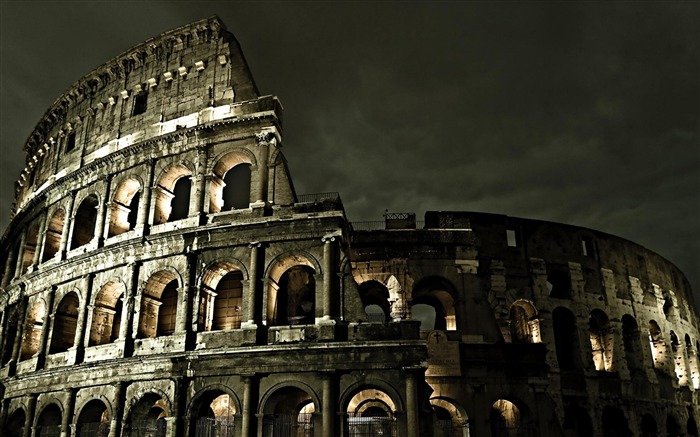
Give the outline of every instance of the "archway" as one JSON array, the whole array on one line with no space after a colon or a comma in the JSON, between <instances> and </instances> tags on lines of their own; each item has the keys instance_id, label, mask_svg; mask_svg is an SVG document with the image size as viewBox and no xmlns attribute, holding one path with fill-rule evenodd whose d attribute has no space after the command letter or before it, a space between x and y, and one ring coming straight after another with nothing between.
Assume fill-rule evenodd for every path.
<instances>
[{"instance_id":1,"label":"archway","mask_svg":"<svg viewBox=\"0 0 700 437\"><path fill-rule=\"evenodd\" d=\"M108 437L110 428L110 417L108 409L101 400L94 399L85 404L78 417L76 425L77 437Z\"/></svg>"},{"instance_id":2,"label":"archway","mask_svg":"<svg viewBox=\"0 0 700 437\"><path fill-rule=\"evenodd\" d=\"M111 207L109 224L108 237L119 235L135 228L139 207L141 184L136 178L129 178L119 184L110 206Z\"/></svg>"},{"instance_id":3,"label":"archway","mask_svg":"<svg viewBox=\"0 0 700 437\"><path fill-rule=\"evenodd\" d=\"M650 347L655 368L660 369L664 368L664 360L666 356L666 345L659 326L655 320L650 320L648 326Z\"/></svg>"},{"instance_id":4,"label":"archway","mask_svg":"<svg viewBox=\"0 0 700 437\"><path fill-rule=\"evenodd\" d=\"M95 229L97 217L97 210L99 202L96 195L92 194L83 199L76 211L73 222L73 230L70 248L71 250L87 244L95 237Z\"/></svg>"},{"instance_id":5,"label":"archway","mask_svg":"<svg viewBox=\"0 0 700 437\"><path fill-rule=\"evenodd\" d=\"M68 292L61 300L58 304L53 325L53 330L51 336L51 344L49 353L57 353L64 352L74 346L78 318L79 306L79 298L77 292Z\"/></svg>"},{"instance_id":6,"label":"archway","mask_svg":"<svg viewBox=\"0 0 700 437\"><path fill-rule=\"evenodd\" d=\"M389 300L390 294L386 286L378 281L374 280L371 280L361 283L358 288L364 309L367 316L367 320L371 322L385 322L389 320L391 310Z\"/></svg>"},{"instance_id":7,"label":"archway","mask_svg":"<svg viewBox=\"0 0 700 437\"><path fill-rule=\"evenodd\" d=\"M5 325L4 334L1 339L3 343L2 358L2 364L5 365L9 363L12 357L14 346L18 332L18 327L21 322L20 317L19 304L13 304L8 307L7 312L7 317Z\"/></svg>"},{"instance_id":8,"label":"archway","mask_svg":"<svg viewBox=\"0 0 700 437\"><path fill-rule=\"evenodd\" d=\"M657 425L655 418L650 414L647 413L642 415L641 420L641 437L659 437Z\"/></svg>"},{"instance_id":9,"label":"archway","mask_svg":"<svg viewBox=\"0 0 700 437\"><path fill-rule=\"evenodd\" d=\"M672 414L667 414L666 427L667 437L681 437L681 433L680 428L678 422Z\"/></svg>"},{"instance_id":10,"label":"archway","mask_svg":"<svg viewBox=\"0 0 700 437\"><path fill-rule=\"evenodd\" d=\"M46 406L42 411L37 420L37 424L35 432L35 437L56 437L60 436L61 432L62 412L58 405L52 403Z\"/></svg>"},{"instance_id":11,"label":"archway","mask_svg":"<svg viewBox=\"0 0 700 437\"><path fill-rule=\"evenodd\" d=\"M230 262L222 261L209 266L202 276L198 321L198 331L226 330L240 328L243 314L243 274L236 265Z\"/></svg>"},{"instance_id":12,"label":"archway","mask_svg":"<svg viewBox=\"0 0 700 437\"><path fill-rule=\"evenodd\" d=\"M130 437L166 437L166 423L165 419L170 416L170 410L168 404L158 394L152 393L147 393L132 407L125 422L126 430L126 435Z\"/></svg>"},{"instance_id":13,"label":"archway","mask_svg":"<svg viewBox=\"0 0 700 437\"><path fill-rule=\"evenodd\" d=\"M183 219L188 217L192 182L192 173L184 164L179 164L171 167L162 175L158 183L155 192L155 204L153 224L157 225Z\"/></svg>"},{"instance_id":14,"label":"archway","mask_svg":"<svg viewBox=\"0 0 700 437\"><path fill-rule=\"evenodd\" d=\"M631 437L632 435L629 429L627 420L621 410L615 407L607 406L603 409L602 418L602 423L603 437Z\"/></svg>"},{"instance_id":15,"label":"archway","mask_svg":"<svg viewBox=\"0 0 700 437\"><path fill-rule=\"evenodd\" d=\"M234 151L226 154L217 161L213 168L212 176L210 182L210 212L215 213L235 209L248 208L250 203L251 171L251 166L252 162L251 158L241 151Z\"/></svg>"},{"instance_id":16,"label":"archway","mask_svg":"<svg viewBox=\"0 0 700 437\"><path fill-rule=\"evenodd\" d=\"M316 284L315 277L316 271L312 263L304 256L288 255L276 261L270 270L267 300L267 319L272 326L279 325L290 325L311 324L315 323L316 295Z\"/></svg>"},{"instance_id":17,"label":"archway","mask_svg":"<svg viewBox=\"0 0 700 437\"><path fill-rule=\"evenodd\" d=\"M31 226L27 232L27 236L26 241L23 252L21 272L26 273L33 264L36 251L36 247L38 242L39 226L38 221L35 221Z\"/></svg>"},{"instance_id":18,"label":"archway","mask_svg":"<svg viewBox=\"0 0 700 437\"><path fill-rule=\"evenodd\" d=\"M593 425L590 417L585 408L575 404L571 404L566 407L563 425L563 429L566 436L573 437L593 437Z\"/></svg>"},{"instance_id":19,"label":"archway","mask_svg":"<svg viewBox=\"0 0 700 437\"><path fill-rule=\"evenodd\" d=\"M190 422L189 433L190 437L233 437L235 432L236 400L229 394L221 390L209 390L197 397L190 413Z\"/></svg>"},{"instance_id":20,"label":"archway","mask_svg":"<svg viewBox=\"0 0 700 437\"><path fill-rule=\"evenodd\" d=\"M554 335L555 339L555 345L557 360L561 371L576 371L581 370L581 365L579 343L575 317L571 311L563 307L556 307L552 313Z\"/></svg>"},{"instance_id":21,"label":"archway","mask_svg":"<svg viewBox=\"0 0 700 437\"><path fill-rule=\"evenodd\" d=\"M509 314L511 341L513 343L540 343L540 338L539 320L536 309L531 302L523 300L517 300L512 304Z\"/></svg>"},{"instance_id":22,"label":"archway","mask_svg":"<svg viewBox=\"0 0 700 437\"><path fill-rule=\"evenodd\" d=\"M8 419L3 432L3 436L12 437L23 437L23 432L26 425L26 415L23 409L17 408Z\"/></svg>"},{"instance_id":23,"label":"archway","mask_svg":"<svg viewBox=\"0 0 700 437\"><path fill-rule=\"evenodd\" d=\"M455 300L456 292L454 286L448 281L441 277L428 277L418 282L413 290L411 310L413 319L421 320L421 330L456 330L457 326L455 307ZM419 305L424 305L432 308L434 312L427 308ZM434 322L431 327L430 322L434 315Z\"/></svg>"},{"instance_id":24,"label":"archway","mask_svg":"<svg viewBox=\"0 0 700 437\"><path fill-rule=\"evenodd\" d=\"M604 371L611 372L615 370L613 357L614 345L615 339L611 329L608 316L604 311L597 309L593 309L589 316L589 332L592 354L592 358L596 371Z\"/></svg>"},{"instance_id":25,"label":"archway","mask_svg":"<svg viewBox=\"0 0 700 437\"><path fill-rule=\"evenodd\" d=\"M469 437L469 422L466 413L455 401L443 398L431 398L430 402L433 412L433 437Z\"/></svg>"},{"instance_id":26,"label":"archway","mask_svg":"<svg viewBox=\"0 0 700 437\"><path fill-rule=\"evenodd\" d=\"M179 283L176 276L173 272L166 270L162 270L150 276L142 292L141 309L138 333L138 338L152 338L162 336L170 335L175 332L177 312L178 294L178 287Z\"/></svg>"},{"instance_id":27,"label":"archway","mask_svg":"<svg viewBox=\"0 0 700 437\"><path fill-rule=\"evenodd\" d=\"M305 391L296 387L284 387L277 390L266 400L264 408L263 425L263 436L269 436L292 437L313 437L314 433L314 424L313 415L316 411L316 407L310 395Z\"/></svg>"},{"instance_id":28,"label":"archway","mask_svg":"<svg viewBox=\"0 0 700 437\"><path fill-rule=\"evenodd\" d=\"M623 345L624 347L627 366L631 373L640 373L643 369L642 347L640 333L638 325L634 317L626 313L622 318Z\"/></svg>"},{"instance_id":29,"label":"archway","mask_svg":"<svg viewBox=\"0 0 700 437\"><path fill-rule=\"evenodd\" d=\"M32 357L39 351L41 334L44 324L46 310L44 301L41 299L37 299L27 314L25 328L24 336L21 349L20 360L25 360Z\"/></svg>"},{"instance_id":30,"label":"archway","mask_svg":"<svg viewBox=\"0 0 700 437\"><path fill-rule=\"evenodd\" d=\"M42 262L50 260L59 252L60 248L64 224L65 218L65 211L62 209L58 209L53 214L47 224L45 235L44 245L42 257Z\"/></svg>"},{"instance_id":31,"label":"archway","mask_svg":"<svg viewBox=\"0 0 700 437\"><path fill-rule=\"evenodd\" d=\"M114 342L118 340L122 316L122 297L124 293L124 286L119 282L112 280L103 285L96 296L93 310L89 341L89 346L101 345Z\"/></svg>"},{"instance_id":32,"label":"archway","mask_svg":"<svg viewBox=\"0 0 700 437\"><path fill-rule=\"evenodd\" d=\"M503 399L499 399L492 405L489 418L492 437L524 437L528 435L523 424L523 419L520 409L511 401Z\"/></svg>"}]
</instances>

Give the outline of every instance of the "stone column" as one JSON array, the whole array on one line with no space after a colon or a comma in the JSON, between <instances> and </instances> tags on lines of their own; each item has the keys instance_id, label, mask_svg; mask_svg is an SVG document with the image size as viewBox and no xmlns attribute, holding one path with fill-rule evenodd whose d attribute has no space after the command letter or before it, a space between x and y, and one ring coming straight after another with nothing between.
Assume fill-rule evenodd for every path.
<instances>
[{"instance_id":1,"label":"stone column","mask_svg":"<svg viewBox=\"0 0 700 437\"><path fill-rule=\"evenodd\" d=\"M269 145L276 145L276 137L274 133L270 131L262 131L256 135L258 147L259 154L258 152L257 173L258 171L257 183L254 188L251 198L256 203L265 203L267 199L268 183L268 167Z\"/></svg>"},{"instance_id":2,"label":"stone column","mask_svg":"<svg viewBox=\"0 0 700 437\"><path fill-rule=\"evenodd\" d=\"M151 204L152 192L154 182L155 166L156 159L150 159L146 162L147 166L147 174L144 183L146 184L142 188L141 199L140 197L135 229L142 231L142 235L146 235L148 232L148 226L149 216L152 216L151 212L153 209Z\"/></svg>"},{"instance_id":3,"label":"stone column","mask_svg":"<svg viewBox=\"0 0 700 437\"><path fill-rule=\"evenodd\" d=\"M255 375L243 375L242 378L244 385L242 414L241 437L251 437L251 433L255 428L253 423L254 419L253 417L254 413L252 410L254 404L253 393L253 385L255 382Z\"/></svg>"},{"instance_id":4,"label":"stone column","mask_svg":"<svg viewBox=\"0 0 700 437\"><path fill-rule=\"evenodd\" d=\"M27 238L27 234L28 230L25 230L22 234L20 239L20 243L17 252L15 267L14 274L14 278L17 278L22 275L23 257Z\"/></svg>"},{"instance_id":5,"label":"stone column","mask_svg":"<svg viewBox=\"0 0 700 437\"><path fill-rule=\"evenodd\" d=\"M12 267L16 254L14 250L11 250L6 260L4 272L1 285L2 288L6 288L10 281L13 276L12 273L14 272Z\"/></svg>"},{"instance_id":6,"label":"stone column","mask_svg":"<svg viewBox=\"0 0 700 437\"><path fill-rule=\"evenodd\" d=\"M330 321L332 309L331 307L332 299L333 281L336 276L334 265L336 248L335 237L325 237L321 240L324 242L324 256L323 260L324 268L323 299L323 317L324 321Z\"/></svg>"},{"instance_id":7,"label":"stone column","mask_svg":"<svg viewBox=\"0 0 700 437\"><path fill-rule=\"evenodd\" d=\"M53 318L49 316L52 312L53 304L56 291L56 287L55 286L50 289L46 300L47 302L46 313L43 321L39 344L38 354L37 370L43 368L44 366L47 353L48 339L49 331L53 322Z\"/></svg>"},{"instance_id":8,"label":"stone column","mask_svg":"<svg viewBox=\"0 0 700 437\"><path fill-rule=\"evenodd\" d=\"M253 242L248 245L251 250L250 255L250 268L248 286L244 291L243 302L243 319L241 327L247 329L255 329L257 326L255 319L256 310L255 305L260 288L260 272L259 263L261 243L259 242Z\"/></svg>"},{"instance_id":9,"label":"stone column","mask_svg":"<svg viewBox=\"0 0 700 437\"><path fill-rule=\"evenodd\" d=\"M40 264L41 260L41 256L44 248L45 242L45 237L48 220L45 212L41 218L39 228L39 232L37 236L37 241L35 249L34 257L31 265L35 268Z\"/></svg>"},{"instance_id":10,"label":"stone column","mask_svg":"<svg viewBox=\"0 0 700 437\"><path fill-rule=\"evenodd\" d=\"M413 371L407 368L405 371L406 403L407 431L407 437L419 437L418 422L418 413L417 409L418 405L416 385L416 377Z\"/></svg>"},{"instance_id":11,"label":"stone column","mask_svg":"<svg viewBox=\"0 0 700 437\"><path fill-rule=\"evenodd\" d=\"M83 279L82 289L85 290L84 296L80 303L75 336L74 338L73 345L78 351L76 358L76 363L82 362L82 356L84 352L83 344L84 340L85 328L87 321L86 313L92 292L93 280L93 275L86 275Z\"/></svg>"},{"instance_id":12,"label":"stone column","mask_svg":"<svg viewBox=\"0 0 700 437\"><path fill-rule=\"evenodd\" d=\"M109 432L108 437L118 437L120 434L120 426L122 422L122 417L125 400L124 398L125 390L125 382L118 382L114 384L115 390L115 398L113 404L113 416L111 419L110 428Z\"/></svg>"},{"instance_id":13,"label":"stone column","mask_svg":"<svg viewBox=\"0 0 700 437\"><path fill-rule=\"evenodd\" d=\"M334 437L334 417L336 413L333 408L335 403L334 393L333 389L334 375L331 373L324 373L322 376L322 411L323 437Z\"/></svg>"},{"instance_id":14,"label":"stone column","mask_svg":"<svg viewBox=\"0 0 700 437\"><path fill-rule=\"evenodd\" d=\"M20 311L20 316L18 320L18 325L16 335L14 339L13 348L10 362L11 368L11 372L10 373L14 374L14 369L18 360L20 354L21 348L21 344L24 334L26 324L26 320L27 302L25 301L21 304Z\"/></svg>"},{"instance_id":15,"label":"stone column","mask_svg":"<svg viewBox=\"0 0 700 437\"><path fill-rule=\"evenodd\" d=\"M36 422L35 412L36 410L37 394L31 393L28 400L27 405L25 424L23 431L22 437L30 437L35 426L34 425Z\"/></svg>"},{"instance_id":16,"label":"stone column","mask_svg":"<svg viewBox=\"0 0 700 437\"><path fill-rule=\"evenodd\" d=\"M195 180L194 202L193 209L189 213L190 216L199 216L199 224L205 224L206 220L206 214L208 210L205 204L206 195L207 167L209 147L209 144L205 144L197 146L197 160Z\"/></svg>"},{"instance_id":17,"label":"stone column","mask_svg":"<svg viewBox=\"0 0 700 437\"><path fill-rule=\"evenodd\" d=\"M76 389L66 389L65 391L66 393L67 403L64 407L61 424L61 437L68 437L71 435L70 430L70 425L72 421L73 412L75 400Z\"/></svg>"},{"instance_id":18,"label":"stone column","mask_svg":"<svg viewBox=\"0 0 700 437\"><path fill-rule=\"evenodd\" d=\"M75 199L75 191L71 191L67 209L66 208L61 238L59 253L59 260L64 260L66 256L67 249L70 238L71 223L73 222L73 211Z\"/></svg>"},{"instance_id":19,"label":"stone column","mask_svg":"<svg viewBox=\"0 0 700 437\"><path fill-rule=\"evenodd\" d=\"M181 334L188 331L187 322L190 317L189 310L190 291L192 287L192 278L196 275L194 275L196 267L196 255L192 253L186 255L187 259L187 268L185 273L183 276L183 282L182 286L178 291L178 304L176 318L176 324L175 333Z\"/></svg>"},{"instance_id":20,"label":"stone column","mask_svg":"<svg viewBox=\"0 0 700 437\"><path fill-rule=\"evenodd\" d=\"M97 238L97 247L102 247L107 234L109 226L104 226L107 222L106 217L108 209L107 207L109 203L108 199L110 194L110 188L112 176L108 175L104 183L105 187L102 193L101 200L98 206L95 229L95 233L93 238Z\"/></svg>"}]
</instances>

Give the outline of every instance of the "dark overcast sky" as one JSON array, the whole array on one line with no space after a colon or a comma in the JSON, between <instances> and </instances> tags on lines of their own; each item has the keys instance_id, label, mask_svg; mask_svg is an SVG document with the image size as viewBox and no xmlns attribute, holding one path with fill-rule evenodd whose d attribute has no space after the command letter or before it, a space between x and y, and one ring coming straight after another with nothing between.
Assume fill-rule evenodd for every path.
<instances>
[{"instance_id":1,"label":"dark overcast sky","mask_svg":"<svg viewBox=\"0 0 700 437\"><path fill-rule=\"evenodd\" d=\"M0 227L7 226L14 183L23 167L22 144L49 105L74 82L115 55L159 33L217 13L240 41L261 93L278 95L285 108L285 150L298 193L339 191L351 220L381 220L382 211L470 210L557 221L593 228L628 238L662 254L683 269L700 297L700 2L484 2L404 3L256 2L18 2L0 1L0 162Z\"/></svg>"}]
</instances>

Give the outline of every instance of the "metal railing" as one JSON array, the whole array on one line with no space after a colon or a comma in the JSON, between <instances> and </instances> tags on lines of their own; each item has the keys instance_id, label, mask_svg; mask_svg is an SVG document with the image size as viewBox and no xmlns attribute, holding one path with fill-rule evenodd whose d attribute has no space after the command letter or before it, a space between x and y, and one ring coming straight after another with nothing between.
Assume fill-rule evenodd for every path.
<instances>
[{"instance_id":1,"label":"metal railing","mask_svg":"<svg viewBox=\"0 0 700 437\"><path fill-rule=\"evenodd\" d=\"M266 415L263 419L263 437L313 437L313 414L284 414Z\"/></svg>"},{"instance_id":2,"label":"metal railing","mask_svg":"<svg viewBox=\"0 0 700 437\"><path fill-rule=\"evenodd\" d=\"M374 437L378 436L389 437L398 437L398 424L395 417L365 417L348 414L347 419L347 435L350 437Z\"/></svg>"},{"instance_id":3,"label":"metal railing","mask_svg":"<svg viewBox=\"0 0 700 437\"><path fill-rule=\"evenodd\" d=\"M48 426L37 426L35 434L37 437L60 437L61 433L61 425L50 425Z\"/></svg>"},{"instance_id":4,"label":"metal railing","mask_svg":"<svg viewBox=\"0 0 700 437\"><path fill-rule=\"evenodd\" d=\"M195 433L195 437L233 437L235 432L235 424L233 416L225 416L216 418L204 417L197 419Z\"/></svg>"},{"instance_id":5,"label":"metal railing","mask_svg":"<svg viewBox=\"0 0 700 437\"><path fill-rule=\"evenodd\" d=\"M110 428L110 422L90 422L88 423L82 423L78 424L78 428L77 437L108 437Z\"/></svg>"},{"instance_id":6,"label":"metal railing","mask_svg":"<svg viewBox=\"0 0 700 437\"><path fill-rule=\"evenodd\" d=\"M386 221L361 221L359 222L351 222L352 229L355 231L374 231L385 230L408 229L424 229L425 223L424 221L415 221L415 227L395 228L388 228Z\"/></svg>"},{"instance_id":7,"label":"metal railing","mask_svg":"<svg viewBox=\"0 0 700 437\"><path fill-rule=\"evenodd\" d=\"M323 193L302 194L297 196L297 203L317 203L322 202L328 200L335 201L339 201L340 197L338 192L327 192Z\"/></svg>"},{"instance_id":8,"label":"metal railing","mask_svg":"<svg viewBox=\"0 0 700 437\"><path fill-rule=\"evenodd\" d=\"M155 422L146 421L140 422L134 422L128 429L125 435L129 437L165 437L166 433L166 423L163 419Z\"/></svg>"}]
</instances>

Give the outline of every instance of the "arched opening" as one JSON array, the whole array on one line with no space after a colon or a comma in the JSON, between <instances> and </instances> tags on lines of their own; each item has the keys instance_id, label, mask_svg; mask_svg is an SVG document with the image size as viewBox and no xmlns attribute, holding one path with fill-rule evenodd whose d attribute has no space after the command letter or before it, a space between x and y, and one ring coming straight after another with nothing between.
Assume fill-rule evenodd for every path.
<instances>
[{"instance_id":1,"label":"arched opening","mask_svg":"<svg viewBox=\"0 0 700 437\"><path fill-rule=\"evenodd\" d=\"M658 437L659 435L656 421L652 415L647 413L642 415L641 420L641 437Z\"/></svg>"},{"instance_id":2,"label":"arched opening","mask_svg":"<svg viewBox=\"0 0 700 437\"><path fill-rule=\"evenodd\" d=\"M2 337L3 346L2 353L2 364L3 366L9 363L12 358L12 354L18 331L18 327L20 323L19 307L18 304L13 304L8 309L8 316L4 328L4 334Z\"/></svg>"},{"instance_id":3,"label":"arched opening","mask_svg":"<svg viewBox=\"0 0 700 437\"><path fill-rule=\"evenodd\" d=\"M220 390L212 390L206 392L199 397L193 407L191 414L190 437L233 437L235 432L235 425L236 403L234 398L228 394Z\"/></svg>"},{"instance_id":4,"label":"arched opening","mask_svg":"<svg viewBox=\"0 0 700 437\"><path fill-rule=\"evenodd\" d=\"M453 401L443 398L431 398L430 403L432 408L433 430L433 437L469 437L469 422L465 411Z\"/></svg>"},{"instance_id":5,"label":"arched opening","mask_svg":"<svg viewBox=\"0 0 700 437\"><path fill-rule=\"evenodd\" d=\"M76 425L77 433L77 437L108 437L110 428L110 416L106 406L102 401L94 399L88 402L82 409L78 417Z\"/></svg>"},{"instance_id":6,"label":"arched opening","mask_svg":"<svg viewBox=\"0 0 700 437\"><path fill-rule=\"evenodd\" d=\"M603 437L631 437L632 435L628 427L627 419L625 417L623 413L620 409L611 406L607 406L603 409L602 418L602 423Z\"/></svg>"},{"instance_id":7,"label":"arched opening","mask_svg":"<svg viewBox=\"0 0 700 437\"><path fill-rule=\"evenodd\" d=\"M166 437L166 417L170 417L170 410L168 404L158 395L154 393L147 393L133 406L125 423L125 434L131 437Z\"/></svg>"},{"instance_id":8,"label":"arched opening","mask_svg":"<svg viewBox=\"0 0 700 437\"><path fill-rule=\"evenodd\" d=\"M202 277L202 282L198 322L198 331L204 331L238 329L241 325L242 318L243 292L243 274L234 264L227 262L219 262L209 267Z\"/></svg>"},{"instance_id":9,"label":"arched opening","mask_svg":"<svg viewBox=\"0 0 700 437\"><path fill-rule=\"evenodd\" d=\"M42 299L38 299L33 305L27 314L25 328L24 336L21 349L20 360L25 360L31 358L39 351L41 334L44 324L46 312L45 304Z\"/></svg>"},{"instance_id":10,"label":"arched opening","mask_svg":"<svg viewBox=\"0 0 700 437\"><path fill-rule=\"evenodd\" d=\"M62 413L60 408L55 404L48 404L42 411L37 420L37 424L35 434L36 437L56 437L61 435L61 429Z\"/></svg>"},{"instance_id":11,"label":"arched opening","mask_svg":"<svg viewBox=\"0 0 700 437\"><path fill-rule=\"evenodd\" d=\"M38 242L39 226L39 222L34 222L28 231L25 245L23 253L22 262L21 272L26 273L33 264L34 259L36 251L36 247Z\"/></svg>"},{"instance_id":12,"label":"arched opening","mask_svg":"<svg viewBox=\"0 0 700 437\"><path fill-rule=\"evenodd\" d=\"M47 224L42 257L42 262L50 260L59 252L60 248L65 218L65 213L63 209L57 209L51 217Z\"/></svg>"},{"instance_id":13,"label":"arched opening","mask_svg":"<svg viewBox=\"0 0 700 437\"><path fill-rule=\"evenodd\" d=\"M233 209L237 209L248 208L250 203L251 168L249 164L238 164L227 172L223 179L223 204L222 211Z\"/></svg>"},{"instance_id":14,"label":"arched opening","mask_svg":"<svg viewBox=\"0 0 700 437\"><path fill-rule=\"evenodd\" d=\"M144 287L141 304L141 310L138 334L138 338L150 338L174 334L176 324L178 293L178 281L176 276L171 271L163 270L152 275L149 279Z\"/></svg>"},{"instance_id":15,"label":"arched opening","mask_svg":"<svg viewBox=\"0 0 700 437\"><path fill-rule=\"evenodd\" d=\"M499 399L492 405L489 418L492 437L514 437L527 436L527 432L523 426L523 420L519 408L513 403L507 400Z\"/></svg>"},{"instance_id":16,"label":"arched opening","mask_svg":"<svg viewBox=\"0 0 700 437\"><path fill-rule=\"evenodd\" d=\"M589 316L589 334L592 352L592 358L596 371L604 371L611 372L615 371L613 356L615 338L611 328L607 314L600 309L593 309Z\"/></svg>"},{"instance_id":17,"label":"arched opening","mask_svg":"<svg viewBox=\"0 0 700 437\"><path fill-rule=\"evenodd\" d=\"M316 293L315 272L312 264L304 257L291 255L277 261L270 271L269 280L267 310L267 318L271 325L290 325L311 324L315 323L315 297Z\"/></svg>"},{"instance_id":18,"label":"arched opening","mask_svg":"<svg viewBox=\"0 0 700 437\"><path fill-rule=\"evenodd\" d=\"M26 416L25 411L18 407L12 414L7 421L3 430L2 436L13 437L23 437L23 433L26 422Z\"/></svg>"},{"instance_id":19,"label":"arched opening","mask_svg":"<svg viewBox=\"0 0 700 437\"><path fill-rule=\"evenodd\" d=\"M153 223L156 225L183 219L189 216L191 188L192 183L191 178L191 171L181 164L172 167L161 177L157 185L155 192L156 197Z\"/></svg>"},{"instance_id":20,"label":"arched opening","mask_svg":"<svg viewBox=\"0 0 700 437\"><path fill-rule=\"evenodd\" d=\"M666 346L659 326L657 322L653 320L650 320L648 326L650 346L655 368L660 369L664 368L664 361L666 358Z\"/></svg>"},{"instance_id":21,"label":"arched opening","mask_svg":"<svg viewBox=\"0 0 700 437\"><path fill-rule=\"evenodd\" d=\"M56 353L65 352L74 345L79 308L79 300L77 292L70 292L62 298L57 307L51 337L50 353Z\"/></svg>"},{"instance_id":22,"label":"arched opening","mask_svg":"<svg viewBox=\"0 0 700 437\"><path fill-rule=\"evenodd\" d=\"M412 298L411 312L413 318L421 321L421 330L456 330L457 327L454 296L456 295L454 287L448 281L443 278L437 277L431 277L420 281L414 288ZM419 307L419 305L425 305L431 307L434 311L434 324L431 326L430 322L433 312L424 307Z\"/></svg>"},{"instance_id":23,"label":"arched opening","mask_svg":"<svg viewBox=\"0 0 700 437\"><path fill-rule=\"evenodd\" d=\"M110 219L109 224L108 237L119 235L135 228L139 206L141 185L139 181L134 178L129 178L121 183L117 189L110 206Z\"/></svg>"},{"instance_id":24,"label":"arched opening","mask_svg":"<svg viewBox=\"0 0 700 437\"><path fill-rule=\"evenodd\" d=\"M385 285L375 280L370 280L362 283L358 287L361 300L367 316L367 320L371 322L388 322L391 310L389 301L390 293Z\"/></svg>"},{"instance_id":25,"label":"arched opening","mask_svg":"<svg viewBox=\"0 0 700 437\"><path fill-rule=\"evenodd\" d=\"M300 388L292 387L285 387L279 389L272 394L265 403L263 421L263 436L276 436L313 437L314 433L314 426L313 415L316 410L315 404L309 394Z\"/></svg>"},{"instance_id":26,"label":"arched opening","mask_svg":"<svg viewBox=\"0 0 700 437\"><path fill-rule=\"evenodd\" d=\"M675 418L671 413L667 415L666 425L667 437L681 437L681 433L679 424Z\"/></svg>"},{"instance_id":27,"label":"arched opening","mask_svg":"<svg viewBox=\"0 0 700 437\"><path fill-rule=\"evenodd\" d=\"M687 358L687 362L689 367L688 371L690 378L689 384L690 382L692 384L693 388L697 390L700 386L698 362L697 357L697 352L698 351L694 350L692 341L689 335L687 333L685 336L685 349L684 353Z\"/></svg>"},{"instance_id":28,"label":"arched opening","mask_svg":"<svg viewBox=\"0 0 700 437\"><path fill-rule=\"evenodd\" d=\"M72 238L70 248L71 250L87 244L92 240L95 235L95 230L97 215L97 210L99 202L97 196L93 194L91 194L82 201L79 206L74 217Z\"/></svg>"},{"instance_id":29,"label":"arched opening","mask_svg":"<svg viewBox=\"0 0 700 437\"><path fill-rule=\"evenodd\" d=\"M575 404L570 404L565 409L565 413L563 427L564 432L567 437L593 437L593 425L590 417L585 408Z\"/></svg>"},{"instance_id":30,"label":"arched opening","mask_svg":"<svg viewBox=\"0 0 700 437\"><path fill-rule=\"evenodd\" d=\"M512 343L540 343L540 338L539 320L535 307L530 302L523 300L517 300L511 307L509 314L510 331Z\"/></svg>"},{"instance_id":31,"label":"arched opening","mask_svg":"<svg viewBox=\"0 0 700 437\"><path fill-rule=\"evenodd\" d=\"M684 353L683 348L680 341L678 337L674 331L670 331L671 347L673 355L674 361L674 369L680 386L684 386L688 385L686 370L686 366Z\"/></svg>"},{"instance_id":32,"label":"arched opening","mask_svg":"<svg viewBox=\"0 0 700 437\"><path fill-rule=\"evenodd\" d=\"M249 157L241 152L235 151L226 154L214 164L213 173L210 182L210 212L214 213L236 209L248 208L250 203L251 169L251 161Z\"/></svg>"},{"instance_id":33,"label":"arched opening","mask_svg":"<svg viewBox=\"0 0 700 437\"><path fill-rule=\"evenodd\" d=\"M560 370L565 371L577 371L581 370L580 351L575 317L571 311L563 307L556 307L552 313L555 342L556 355Z\"/></svg>"},{"instance_id":34,"label":"arched opening","mask_svg":"<svg viewBox=\"0 0 700 437\"><path fill-rule=\"evenodd\" d=\"M380 435L393 436L398 435L395 404L391 398L383 391L377 388L371 387L367 387L358 390L351 398L346 409L346 435L353 436L375 436Z\"/></svg>"},{"instance_id":35,"label":"arched opening","mask_svg":"<svg viewBox=\"0 0 700 437\"><path fill-rule=\"evenodd\" d=\"M89 341L89 346L93 346L111 343L115 341L119 338L119 334L122 316L122 298L124 291L124 286L120 283L116 281L109 281L101 287L96 297L93 310Z\"/></svg>"},{"instance_id":36,"label":"arched opening","mask_svg":"<svg viewBox=\"0 0 700 437\"><path fill-rule=\"evenodd\" d=\"M639 328L637 323L634 317L626 313L621 319L622 323L623 343L627 366L632 374L643 372L643 368L642 346Z\"/></svg>"}]
</instances>

